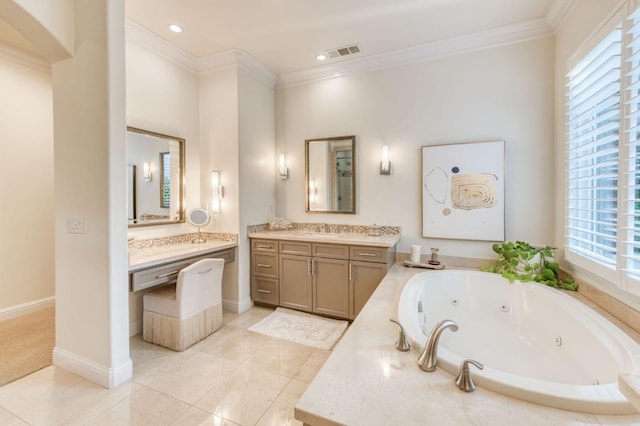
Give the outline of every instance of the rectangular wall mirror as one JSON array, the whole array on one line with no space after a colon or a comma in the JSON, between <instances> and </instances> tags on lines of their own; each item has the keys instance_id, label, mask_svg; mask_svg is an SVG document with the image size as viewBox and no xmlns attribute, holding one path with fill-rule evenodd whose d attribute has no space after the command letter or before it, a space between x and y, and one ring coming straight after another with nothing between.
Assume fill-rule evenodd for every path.
<instances>
[{"instance_id":1,"label":"rectangular wall mirror","mask_svg":"<svg viewBox=\"0 0 640 426\"><path fill-rule=\"evenodd\" d=\"M355 159L355 136L341 136L317 139L309 139L305 141L305 172L306 194L306 212L339 213L355 214L356 210L355 205L356 194L355 187L356 178Z\"/></svg>"},{"instance_id":2,"label":"rectangular wall mirror","mask_svg":"<svg viewBox=\"0 0 640 426\"><path fill-rule=\"evenodd\" d=\"M160 225L184 222L184 183L185 139L127 126L127 195L128 227L134 227Z\"/></svg>"}]
</instances>

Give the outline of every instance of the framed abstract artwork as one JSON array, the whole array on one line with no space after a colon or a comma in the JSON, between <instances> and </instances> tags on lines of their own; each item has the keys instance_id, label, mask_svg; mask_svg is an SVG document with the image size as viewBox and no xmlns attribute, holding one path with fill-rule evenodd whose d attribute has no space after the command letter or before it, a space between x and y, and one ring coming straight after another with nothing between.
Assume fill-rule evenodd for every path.
<instances>
[{"instance_id":1,"label":"framed abstract artwork","mask_svg":"<svg viewBox=\"0 0 640 426\"><path fill-rule=\"evenodd\" d=\"M496 241L504 241L505 235L505 141L489 141L427 146L422 146L422 221L423 237L433 238Z\"/></svg>"}]
</instances>

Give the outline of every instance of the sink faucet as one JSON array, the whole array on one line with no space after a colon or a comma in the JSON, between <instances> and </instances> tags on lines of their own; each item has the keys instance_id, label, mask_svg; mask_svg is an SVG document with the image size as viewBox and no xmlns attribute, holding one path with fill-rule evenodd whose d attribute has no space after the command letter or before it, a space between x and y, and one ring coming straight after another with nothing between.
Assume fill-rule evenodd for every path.
<instances>
[{"instance_id":1,"label":"sink faucet","mask_svg":"<svg viewBox=\"0 0 640 426\"><path fill-rule=\"evenodd\" d=\"M455 332L459 329L457 323L452 320L443 320L437 323L428 336L424 349L418 359L418 364L421 369L428 372L432 372L435 371L437 363L437 346L441 333L446 329L450 329Z\"/></svg>"}]
</instances>

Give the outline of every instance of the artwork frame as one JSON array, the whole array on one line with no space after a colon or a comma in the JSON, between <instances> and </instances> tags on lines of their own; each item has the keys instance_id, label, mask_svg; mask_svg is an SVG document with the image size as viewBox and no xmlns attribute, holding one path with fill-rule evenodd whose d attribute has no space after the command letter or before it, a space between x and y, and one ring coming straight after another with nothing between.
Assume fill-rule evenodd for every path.
<instances>
[{"instance_id":1,"label":"artwork frame","mask_svg":"<svg viewBox=\"0 0 640 426\"><path fill-rule=\"evenodd\" d=\"M422 205L422 237L433 238L490 241L505 241L505 178L506 174L505 157L505 142L501 140L470 142L422 146L422 176L421 183Z\"/></svg>"}]
</instances>

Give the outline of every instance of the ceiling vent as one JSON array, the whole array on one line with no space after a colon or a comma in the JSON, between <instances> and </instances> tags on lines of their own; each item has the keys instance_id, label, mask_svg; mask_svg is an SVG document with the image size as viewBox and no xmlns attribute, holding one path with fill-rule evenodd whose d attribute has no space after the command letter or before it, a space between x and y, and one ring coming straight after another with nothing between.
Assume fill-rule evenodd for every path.
<instances>
[{"instance_id":1,"label":"ceiling vent","mask_svg":"<svg viewBox=\"0 0 640 426\"><path fill-rule=\"evenodd\" d=\"M360 48L359 45L355 44L355 45L337 48L330 50L327 53L330 59L331 58L336 58L345 56L355 54L360 52Z\"/></svg>"}]
</instances>

